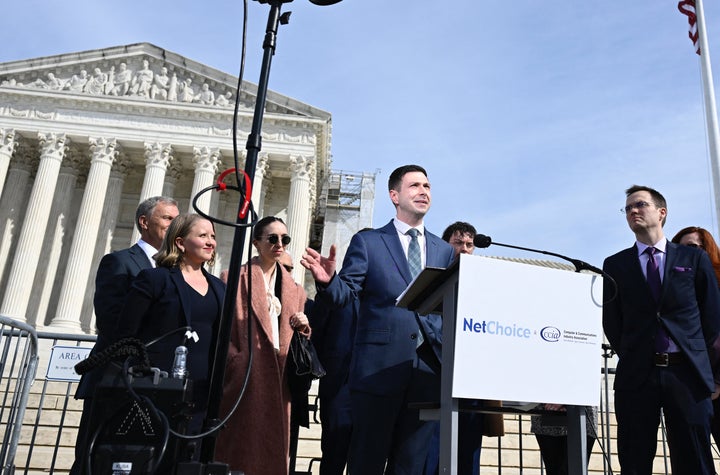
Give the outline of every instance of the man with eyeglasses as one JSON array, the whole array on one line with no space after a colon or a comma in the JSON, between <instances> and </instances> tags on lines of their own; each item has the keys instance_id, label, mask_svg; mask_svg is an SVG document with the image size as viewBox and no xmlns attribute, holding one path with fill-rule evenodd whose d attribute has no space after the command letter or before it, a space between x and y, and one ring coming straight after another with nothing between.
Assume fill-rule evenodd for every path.
<instances>
[{"instance_id":1,"label":"man with eyeglasses","mask_svg":"<svg viewBox=\"0 0 720 475\"><path fill-rule=\"evenodd\" d=\"M720 294L714 272L707 255L701 250L668 242L663 232L668 210L665 198L657 191L649 187L635 185L626 190L626 204L621 210L636 238L633 246L607 258L604 263L604 271L614 279L604 279L603 327L608 340L619 357L615 379L615 409L618 426L618 454L623 475L651 474L657 446L657 434L662 409L665 419L673 474L710 475L715 474L710 443L711 398L717 395L720 373L717 363L720 347L717 337L720 332Z\"/></svg>"},{"instance_id":2,"label":"man with eyeglasses","mask_svg":"<svg viewBox=\"0 0 720 475\"><path fill-rule=\"evenodd\" d=\"M452 263L454 253L451 246L426 230L423 220L431 205L430 184L425 169L417 165L406 165L393 170L388 181L389 196L396 209L396 217L383 227L355 234L348 248L340 274L335 274L335 250L333 245L327 258L309 247L301 262L312 273L318 287L317 299L335 308L349 304L355 299L360 300L349 380L353 425L349 453L348 472L353 475L410 474L422 473L434 424L419 419L419 410L408 407L411 402L431 401L439 398L439 368L441 339L438 333L439 317L419 315L412 311L394 306L396 299L412 281L415 275L425 266L446 267Z\"/></svg>"}]
</instances>

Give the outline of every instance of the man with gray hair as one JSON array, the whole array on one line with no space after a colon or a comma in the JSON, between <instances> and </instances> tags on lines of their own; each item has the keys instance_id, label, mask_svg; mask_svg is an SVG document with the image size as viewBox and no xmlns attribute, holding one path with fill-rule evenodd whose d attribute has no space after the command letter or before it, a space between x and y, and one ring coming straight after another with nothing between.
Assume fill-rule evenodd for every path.
<instances>
[{"instance_id":1,"label":"man with gray hair","mask_svg":"<svg viewBox=\"0 0 720 475\"><path fill-rule=\"evenodd\" d=\"M155 196L142 201L137 208L135 216L135 224L141 236L138 242L129 248L107 254L101 259L96 276L94 302L97 332L97 340L90 355L96 354L108 347L113 342L113 334L126 297L134 279L143 269L155 267L153 257L161 246L167 229L172 221L179 213L177 202L172 198L161 196ZM84 461L87 456L86 447L88 439L94 432L90 418L93 393L103 374L102 369L95 369L82 376L75 395L75 399L84 399L83 412L78 431L78 436L75 449L76 459L70 473L76 475L85 473Z\"/></svg>"}]
</instances>

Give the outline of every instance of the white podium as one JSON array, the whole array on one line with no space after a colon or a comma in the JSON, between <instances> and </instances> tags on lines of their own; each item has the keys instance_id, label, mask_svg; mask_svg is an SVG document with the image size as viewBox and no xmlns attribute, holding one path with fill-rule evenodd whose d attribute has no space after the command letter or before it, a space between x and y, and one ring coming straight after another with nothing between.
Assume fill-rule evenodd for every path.
<instances>
[{"instance_id":1,"label":"white podium","mask_svg":"<svg viewBox=\"0 0 720 475\"><path fill-rule=\"evenodd\" d=\"M398 306L407 307L421 314L438 313L443 314L443 344L440 413L440 474L457 474L458 400L467 398L566 404L567 408L570 473L587 474L584 412L577 406L599 406L601 379L597 370L602 352L602 328L601 324L602 282L598 276L479 256L461 255L459 262L447 269L425 269L398 300Z\"/></svg>"}]
</instances>

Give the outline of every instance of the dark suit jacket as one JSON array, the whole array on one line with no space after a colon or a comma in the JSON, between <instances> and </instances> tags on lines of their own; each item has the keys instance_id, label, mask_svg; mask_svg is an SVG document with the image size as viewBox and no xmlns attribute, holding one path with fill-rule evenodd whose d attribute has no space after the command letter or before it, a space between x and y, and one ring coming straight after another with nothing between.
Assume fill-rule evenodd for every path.
<instances>
[{"instance_id":1,"label":"dark suit jacket","mask_svg":"<svg viewBox=\"0 0 720 475\"><path fill-rule=\"evenodd\" d=\"M202 315L192 315L189 301L191 289L185 282L180 269L159 267L144 270L137 276L126 298L126 302L114 333L117 340L128 337L135 337L146 343L182 327L193 327L193 322L202 319L206 322L217 323L222 307L225 289L225 284L219 279L202 270L209 282L209 295L216 298L218 313ZM185 342L184 330L160 340L147 348L152 365L168 372L172 369L175 348ZM191 341L186 344L188 348L188 369L192 380L207 379L208 365L207 356L215 344L214 338L202 338L196 343Z\"/></svg>"},{"instance_id":2,"label":"dark suit jacket","mask_svg":"<svg viewBox=\"0 0 720 475\"><path fill-rule=\"evenodd\" d=\"M660 302L656 304L641 268L636 245L607 258L604 263L604 269L617 283L617 294L610 279L604 279L604 296L607 301L603 308L603 325L606 336L619 357L614 389L634 389L640 387L648 378L654 366L654 338L660 322L688 359L697 377L698 388L712 392L719 377L713 374L713 368L718 369L716 352L713 348L720 330L720 295L714 271L707 254L701 250L668 242Z\"/></svg>"},{"instance_id":3,"label":"dark suit jacket","mask_svg":"<svg viewBox=\"0 0 720 475\"><path fill-rule=\"evenodd\" d=\"M97 336L96 343L90 354L96 354L108 347L114 339L112 335L134 278L144 269L152 268L152 264L145 253L139 245L135 244L131 248L121 250L105 255L101 260L97 271L95 283L94 306L96 318ZM102 375L102 371L92 371L82 376L77 389L75 397L81 399L92 396L96 385Z\"/></svg>"},{"instance_id":4,"label":"dark suit jacket","mask_svg":"<svg viewBox=\"0 0 720 475\"><path fill-rule=\"evenodd\" d=\"M315 302L306 312L308 316L312 330L312 340L319 358L327 373L320 379L318 394L321 399L332 398L337 394L341 387L347 384L351 360L359 302L355 300L349 304L334 310L329 308L321 301Z\"/></svg>"},{"instance_id":5,"label":"dark suit jacket","mask_svg":"<svg viewBox=\"0 0 720 475\"><path fill-rule=\"evenodd\" d=\"M94 299L94 304L98 334L98 339L111 335L117 323L128 293L135 277L144 269L152 268L152 264L145 253L139 245L135 244L130 248L114 252L106 255L101 259L96 276L96 285Z\"/></svg>"},{"instance_id":6,"label":"dark suit jacket","mask_svg":"<svg viewBox=\"0 0 720 475\"><path fill-rule=\"evenodd\" d=\"M392 221L384 227L355 234L351 241L341 270L318 295L320 299L326 299L336 307L348 304L355 299L359 299L359 311L351 365L350 382L351 389L381 395L402 393L410 382L416 357L417 341L419 333L418 320L422 326L428 341L439 358L441 347L438 332L437 317L419 316L412 311L394 306L396 299L412 280L407 260L394 225ZM451 246L433 234L426 232L426 266L446 268L454 260L454 252ZM436 393L418 397L437 397Z\"/></svg>"}]
</instances>

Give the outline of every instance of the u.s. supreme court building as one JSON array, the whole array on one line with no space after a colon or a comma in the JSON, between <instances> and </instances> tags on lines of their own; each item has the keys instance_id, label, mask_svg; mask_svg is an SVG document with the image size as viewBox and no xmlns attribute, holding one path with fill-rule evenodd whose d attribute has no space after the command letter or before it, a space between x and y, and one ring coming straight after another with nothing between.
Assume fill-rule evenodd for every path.
<instances>
[{"instance_id":1,"label":"u.s. supreme court building","mask_svg":"<svg viewBox=\"0 0 720 475\"><path fill-rule=\"evenodd\" d=\"M235 166L231 134L237 78L151 44L139 44L0 63L0 314L29 323L39 329L68 333L94 333L92 300L95 272L100 258L108 252L128 247L139 237L133 223L137 203L148 197L165 194L178 200L181 212L192 211L192 199L199 191L215 183L220 172ZM262 142L251 196L258 216L275 215L284 219L293 238L288 250L298 259L308 243L326 252L333 242L344 248L355 231L372 225L375 173L331 171L331 113L269 90L262 131ZM200 210L234 223L240 197L237 193L212 191L197 198ZM257 86L244 82L240 95L238 147L242 154L238 167L244 170L245 142L251 129ZM218 259L211 271L216 275L229 265L234 229L216 224ZM298 264L293 275L298 282L305 282L304 270Z\"/></svg>"}]
</instances>

